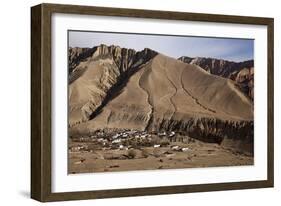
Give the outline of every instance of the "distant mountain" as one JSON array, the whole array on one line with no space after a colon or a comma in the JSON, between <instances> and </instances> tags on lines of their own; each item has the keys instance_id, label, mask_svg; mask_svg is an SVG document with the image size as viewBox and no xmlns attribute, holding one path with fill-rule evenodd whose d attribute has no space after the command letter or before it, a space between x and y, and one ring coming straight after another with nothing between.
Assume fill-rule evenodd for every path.
<instances>
[{"instance_id":1,"label":"distant mountain","mask_svg":"<svg viewBox=\"0 0 281 206\"><path fill-rule=\"evenodd\" d=\"M254 99L254 62L255 61L251 60L240 62L236 62L219 59L199 57L193 58L185 56L183 56L178 59L186 63L190 64L194 64L199 66L211 74L217 75L223 77L231 79L237 83L237 85L241 90L244 93L252 100Z\"/></svg>"},{"instance_id":2,"label":"distant mountain","mask_svg":"<svg viewBox=\"0 0 281 206\"><path fill-rule=\"evenodd\" d=\"M69 129L71 133L90 133L96 130L106 128L112 129L117 128L123 128L156 131L175 131L184 132L192 137L212 142L218 139L225 139L224 141L236 141L235 145L245 145L253 143L253 103L237 87L233 81L220 75L214 75L197 65L201 61L193 59L189 62L185 63L176 59L165 56L148 48L140 51L112 46L101 45L93 48L69 48ZM216 68L218 74L228 73ZM244 73L237 76L243 80ZM210 71L215 68L211 64ZM235 72L231 70L230 74Z\"/></svg>"}]
</instances>

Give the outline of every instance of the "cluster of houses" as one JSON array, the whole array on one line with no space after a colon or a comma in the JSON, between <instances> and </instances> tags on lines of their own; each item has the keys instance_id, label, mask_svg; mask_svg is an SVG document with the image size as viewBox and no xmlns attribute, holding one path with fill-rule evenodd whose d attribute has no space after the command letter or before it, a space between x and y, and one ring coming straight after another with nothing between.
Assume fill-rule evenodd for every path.
<instances>
[{"instance_id":1,"label":"cluster of houses","mask_svg":"<svg viewBox=\"0 0 281 206\"><path fill-rule=\"evenodd\" d=\"M128 130L124 130L126 131L119 132L115 134L108 139L112 141L110 142L113 144L118 144L123 142L123 140L131 139L137 142L148 141L152 141L154 136L155 137L164 138L169 138L167 139L174 137L176 133L173 131L168 133L164 132L155 133L157 132L148 133L147 131Z\"/></svg>"},{"instance_id":2,"label":"cluster of houses","mask_svg":"<svg viewBox=\"0 0 281 206\"><path fill-rule=\"evenodd\" d=\"M107 150L117 149L120 150L128 150L132 148L135 149L139 146L149 146L157 148L164 146L170 146L170 151L179 152L188 152L190 149L186 147L177 146L179 145L169 145L173 138L178 138L182 135L178 135L178 137L174 131L168 132L154 132L148 133L147 131L127 130L117 131L109 131L105 132L103 131L99 131L94 133L89 136L80 136L79 139L76 139L77 143L72 145L68 150L73 153L80 152L91 152L96 149ZM95 149L94 149L89 145L94 145ZM159 141L155 141L156 138Z\"/></svg>"},{"instance_id":3,"label":"cluster of houses","mask_svg":"<svg viewBox=\"0 0 281 206\"><path fill-rule=\"evenodd\" d=\"M96 143L96 144L101 146L101 148L118 149L116 148L123 149L128 149L129 145L128 144L124 145L125 142L129 140L139 143L146 142L152 142L155 137L158 137L162 139L166 139L170 140L177 134L173 131L169 132L154 132L150 133L146 131L131 130L127 130L123 129L125 130L111 131L98 131L88 136L81 136L74 139L74 141L81 142L85 142ZM87 146L82 146L78 145L80 146L74 146L70 148L70 151L75 152L88 150ZM154 145L155 148L159 145Z\"/></svg>"}]
</instances>

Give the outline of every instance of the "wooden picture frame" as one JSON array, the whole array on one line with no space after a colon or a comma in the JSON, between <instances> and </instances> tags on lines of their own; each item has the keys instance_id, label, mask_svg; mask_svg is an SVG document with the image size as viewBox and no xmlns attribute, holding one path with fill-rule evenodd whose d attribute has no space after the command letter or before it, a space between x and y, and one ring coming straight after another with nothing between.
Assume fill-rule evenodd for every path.
<instances>
[{"instance_id":1,"label":"wooden picture frame","mask_svg":"<svg viewBox=\"0 0 281 206\"><path fill-rule=\"evenodd\" d=\"M274 181L274 144L273 140L274 130L274 105L273 60L274 56L273 52L274 25L274 21L272 18L250 17L235 16L178 12L143 10L82 6L50 4L41 4L31 8L31 197L41 202L73 200L133 196L199 192L258 188L273 187ZM267 27L267 67L268 91L267 104L268 102L267 139L268 144L267 151L267 179L259 181L251 181L220 183L211 184L175 185L143 188L125 189L118 189L87 191L54 193L51 189L52 184L51 153L51 137L52 133L51 128L52 115L51 110L51 101L52 97L51 88L51 16L55 13L61 13L83 15L114 16L121 17L128 17L191 21L198 22L211 22L249 24L252 25L263 25Z\"/></svg>"}]
</instances>

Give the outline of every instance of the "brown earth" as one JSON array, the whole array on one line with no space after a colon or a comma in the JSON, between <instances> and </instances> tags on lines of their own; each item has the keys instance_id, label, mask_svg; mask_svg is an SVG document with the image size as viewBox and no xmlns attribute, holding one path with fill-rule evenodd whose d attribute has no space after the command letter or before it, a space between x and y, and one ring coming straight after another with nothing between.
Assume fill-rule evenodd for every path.
<instances>
[{"instance_id":1,"label":"brown earth","mask_svg":"<svg viewBox=\"0 0 281 206\"><path fill-rule=\"evenodd\" d=\"M213 143L206 143L198 141L192 143L173 142L170 146L157 148L151 147L147 147L139 149L134 149L136 156L131 159L127 156L128 152L129 151L116 149L114 150L97 150L90 152L69 152L69 174L81 173L102 172L119 171L142 170L165 169L194 168L231 166L254 165L253 156L246 154L233 151ZM188 150L184 152L180 151L174 151L170 148L176 145L184 148L188 148Z\"/></svg>"}]
</instances>

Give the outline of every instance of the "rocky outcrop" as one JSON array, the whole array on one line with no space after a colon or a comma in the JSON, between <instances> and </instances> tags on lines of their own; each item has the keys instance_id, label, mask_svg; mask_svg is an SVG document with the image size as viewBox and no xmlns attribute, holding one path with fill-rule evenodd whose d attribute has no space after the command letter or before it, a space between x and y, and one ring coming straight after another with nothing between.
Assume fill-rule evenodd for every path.
<instances>
[{"instance_id":1,"label":"rocky outcrop","mask_svg":"<svg viewBox=\"0 0 281 206\"><path fill-rule=\"evenodd\" d=\"M68 53L68 57L69 71L70 75L79 64L81 62L92 60L96 60L100 58L112 58L119 69L121 74L131 68L135 68L146 62L155 56L158 53L148 48L138 52L132 49L122 48L118 46L110 45L112 46L107 46L102 44L102 45L91 48L84 48L70 47Z\"/></svg>"},{"instance_id":2,"label":"rocky outcrop","mask_svg":"<svg viewBox=\"0 0 281 206\"><path fill-rule=\"evenodd\" d=\"M157 119L156 122L157 128L155 128L155 131L160 131L164 132L171 131L176 131L182 135L191 137L200 140L204 142L212 143L216 143L221 145L232 150L245 153L253 154L254 150L254 121L240 121L224 120L213 118L191 118L186 119L182 120L168 119Z\"/></svg>"},{"instance_id":3,"label":"rocky outcrop","mask_svg":"<svg viewBox=\"0 0 281 206\"><path fill-rule=\"evenodd\" d=\"M191 118L184 120L172 120L174 119L168 120L160 119L156 120L158 123L158 128L155 129L158 131L177 131L189 136L200 140L206 142L222 144L225 141L242 142L248 145L252 145L252 147L248 147L247 152L252 153L253 145L254 139L253 141L254 133L253 135L254 129L254 125L253 121L242 121L224 120L213 118L206 118Z\"/></svg>"},{"instance_id":4,"label":"rocky outcrop","mask_svg":"<svg viewBox=\"0 0 281 206\"><path fill-rule=\"evenodd\" d=\"M238 71L233 73L230 77L230 79L234 80L237 84L240 89L252 100L254 99L254 69L253 67L249 67L249 68L246 67L244 68L238 72Z\"/></svg>"},{"instance_id":5,"label":"rocky outcrop","mask_svg":"<svg viewBox=\"0 0 281 206\"><path fill-rule=\"evenodd\" d=\"M254 89L254 62L255 61L251 60L240 62L236 62L223 60L221 59L207 58L199 57L193 58L185 56L181 56L179 60L189 64L194 64L199 66L211 74L217 75L223 77L231 79L236 82L238 87L240 88L242 92L248 96L252 101L254 97L253 93Z\"/></svg>"},{"instance_id":6,"label":"rocky outcrop","mask_svg":"<svg viewBox=\"0 0 281 206\"><path fill-rule=\"evenodd\" d=\"M70 75L77 66L78 66L81 61L84 61L90 56L94 53L97 48L97 47L92 48L88 48L70 47L68 51L68 63L69 73Z\"/></svg>"}]
</instances>

